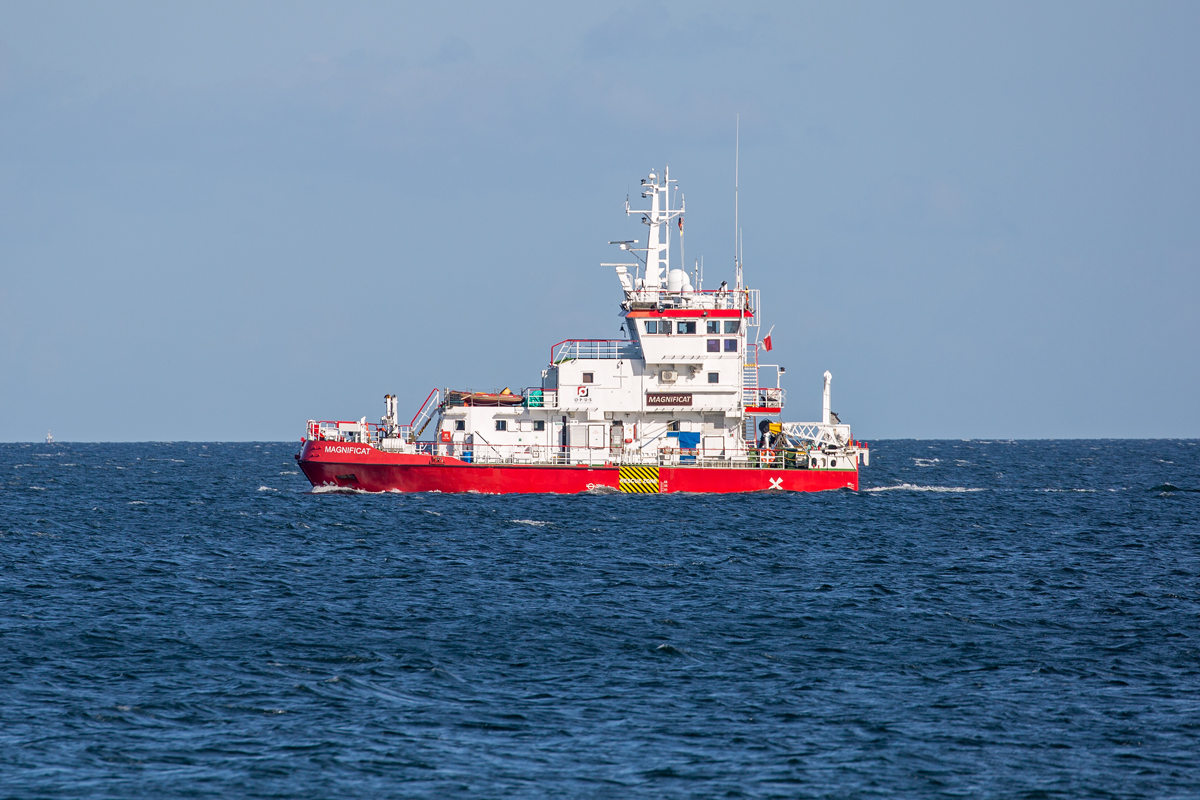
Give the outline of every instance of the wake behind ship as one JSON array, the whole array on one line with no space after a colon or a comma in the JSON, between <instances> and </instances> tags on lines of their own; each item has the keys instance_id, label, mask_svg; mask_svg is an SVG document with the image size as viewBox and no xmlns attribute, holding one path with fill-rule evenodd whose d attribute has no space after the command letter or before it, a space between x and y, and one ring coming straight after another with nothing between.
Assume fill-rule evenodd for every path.
<instances>
[{"instance_id":1,"label":"wake behind ship","mask_svg":"<svg viewBox=\"0 0 1200 800\"><path fill-rule=\"evenodd\" d=\"M384 492L576 493L608 489L631 493L857 490L859 466L869 464L869 450L830 409L830 373L825 371L821 422L779 422L784 407L783 368L762 359L772 349L770 331L761 340L760 291L744 286L741 259L735 260L735 281L705 291L701 272L686 273L681 256L672 268L671 245L673 222L682 246L684 204L671 208L669 172L651 173L641 183L647 210L626 209L627 215L640 214L649 231L645 248L636 240L613 242L634 261L613 264L622 292L621 312L627 339L569 339L553 345L538 386L490 393L434 388L408 425L400 425L395 395L385 395L385 413L379 422L310 420L296 460L313 486Z\"/></svg>"}]
</instances>

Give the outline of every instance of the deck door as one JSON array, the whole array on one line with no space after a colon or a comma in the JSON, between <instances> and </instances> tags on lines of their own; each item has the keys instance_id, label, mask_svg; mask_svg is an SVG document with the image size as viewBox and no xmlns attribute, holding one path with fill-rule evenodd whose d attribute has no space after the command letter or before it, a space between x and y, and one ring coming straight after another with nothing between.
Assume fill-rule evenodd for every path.
<instances>
[{"instance_id":1,"label":"deck door","mask_svg":"<svg viewBox=\"0 0 1200 800\"><path fill-rule=\"evenodd\" d=\"M588 447L591 449L600 449L606 446L606 430L604 425L588 425Z\"/></svg>"}]
</instances>

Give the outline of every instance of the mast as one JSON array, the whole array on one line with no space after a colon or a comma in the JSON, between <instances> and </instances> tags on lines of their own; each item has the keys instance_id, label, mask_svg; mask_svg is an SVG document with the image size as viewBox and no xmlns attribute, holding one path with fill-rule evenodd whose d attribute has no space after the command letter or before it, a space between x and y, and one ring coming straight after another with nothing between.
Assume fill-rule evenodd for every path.
<instances>
[{"instance_id":1,"label":"mast","mask_svg":"<svg viewBox=\"0 0 1200 800\"><path fill-rule=\"evenodd\" d=\"M651 199L651 209L645 219L650 229L648 234L646 258L646 274L645 285L647 289L656 290L663 284L660 277L660 264L662 247L661 236L661 227L658 222L660 197L657 185L657 176L652 171L648 178L651 182L649 192L643 192L643 197L650 195Z\"/></svg>"},{"instance_id":2,"label":"mast","mask_svg":"<svg viewBox=\"0 0 1200 800\"><path fill-rule=\"evenodd\" d=\"M743 287L743 273L740 255L740 228L738 216L738 195L740 148L740 114L738 114L735 123L735 277L735 287L739 292Z\"/></svg>"},{"instance_id":3,"label":"mast","mask_svg":"<svg viewBox=\"0 0 1200 800\"><path fill-rule=\"evenodd\" d=\"M662 281L664 288L668 285L671 267L670 262L671 234L669 224L665 223L671 218L671 206L669 169L669 165L665 165L663 175L663 180L660 190L663 200L661 218L659 226L663 236L663 274Z\"/></svg>"},{"instance_id":4,"label":"mast","mask_svg":"<svg viewBox=\"0 0 1200 800\"><path fill-rule=\"evenodd\" d=\"M656 293L665 289L670 273L670 232L668 227L664 233L664 227L685 211L683 202L678 209L671 209L669 167L664 170L661 181L656 171L652 171L642 181L642 197L650 199L650 209L634 210L626 203L627 214L642 213L642 221L649 229L646 248L630 248L627 241L620 243L623 249L638 252L645 252L646 273L642 288L649 292Z\"/></svg>"}]
</instances>

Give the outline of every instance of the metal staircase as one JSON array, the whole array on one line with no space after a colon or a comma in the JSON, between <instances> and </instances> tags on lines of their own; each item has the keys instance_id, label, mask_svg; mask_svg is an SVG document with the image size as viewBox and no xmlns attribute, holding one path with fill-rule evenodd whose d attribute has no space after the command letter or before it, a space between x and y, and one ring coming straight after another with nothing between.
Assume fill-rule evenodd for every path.
<instances>
[{"instance_id":1,"label":"metal staircase","mask_svg":"<svg viewBox=\"0 0 1200 800\"><path fill-rule=\"evenodd\" d=\"M434 388L428 396L410 424L410 431L408 437L409 442L415 442L425 430L439 410L441 405L441 394L439 388Z\"/></svg>"}]
</instances>

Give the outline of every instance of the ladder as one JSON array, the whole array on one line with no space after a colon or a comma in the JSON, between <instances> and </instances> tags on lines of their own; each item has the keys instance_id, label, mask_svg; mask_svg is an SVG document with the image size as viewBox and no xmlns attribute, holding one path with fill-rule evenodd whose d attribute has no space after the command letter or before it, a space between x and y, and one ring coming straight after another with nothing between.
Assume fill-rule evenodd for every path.
<instances>
[{"instance_id":1,"label":"ladder","mask_svg":"<svg viewBox=\"0 0 1200 800\"><path fill-rule=\"evenodd\" d=\"M758 433L755 427L756 417L745 413L745 401L747 389L757 390L758 382L758 368L757 363L742 363L742 392L739 400L742 404L744 416L744 442L747 447L757 446Z\"/></svg>"}]
</instances>

